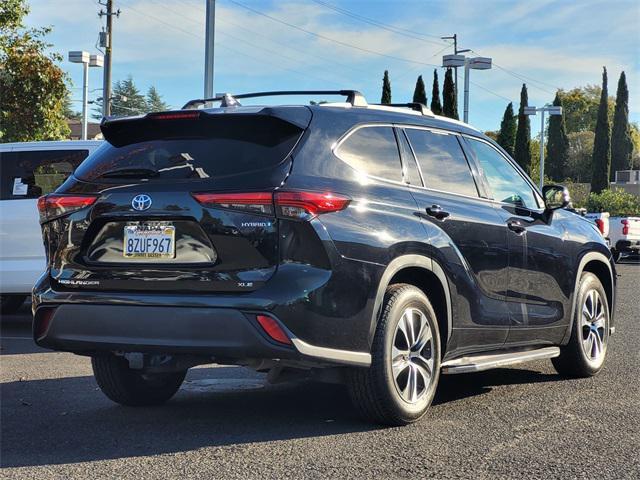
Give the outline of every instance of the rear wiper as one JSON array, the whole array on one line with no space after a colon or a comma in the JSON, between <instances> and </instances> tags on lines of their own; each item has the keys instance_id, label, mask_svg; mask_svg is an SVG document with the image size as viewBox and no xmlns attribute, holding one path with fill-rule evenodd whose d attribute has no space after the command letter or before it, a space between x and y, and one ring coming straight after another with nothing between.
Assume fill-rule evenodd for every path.
<instances>
[{"instance_id":1,"label":"rear wiper","mask_svg":"<svg viewBox=\"0 0 640 480\"><path fill-rule=\"evenodd\" d=\"M102 174L101 177L110 178L126 177L141 178L154 177L159 175L159 172L153 169L148 168L134 167L127 167L108 171Z\"/></svg>"}]
</instances>

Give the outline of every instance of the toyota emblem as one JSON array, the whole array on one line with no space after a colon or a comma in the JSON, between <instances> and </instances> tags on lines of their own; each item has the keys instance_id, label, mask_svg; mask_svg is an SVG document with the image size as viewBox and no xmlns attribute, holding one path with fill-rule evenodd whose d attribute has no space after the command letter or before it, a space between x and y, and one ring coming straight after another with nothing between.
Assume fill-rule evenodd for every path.
<instances>
[{"instance_id":1,"label":"toyota emblem","mask_svg":"<svg viewBox=\"0 0 640 480\"><path fill-rule=\"evenodd\" d=\"M152 200L150 196L145 194L140 194L135 196L132 200L131 204L133 209L138 211L142 211L146 210L150 208L152 204Z\"/></svg>"}]
</instances>

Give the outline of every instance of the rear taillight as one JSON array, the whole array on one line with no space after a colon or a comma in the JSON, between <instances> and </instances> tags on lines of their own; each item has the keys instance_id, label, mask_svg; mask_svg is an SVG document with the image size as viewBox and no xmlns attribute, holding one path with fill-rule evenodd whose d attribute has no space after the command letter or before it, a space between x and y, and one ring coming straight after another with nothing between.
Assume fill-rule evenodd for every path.
<instances>
[{"instance_id":1,"label":"rear taillight","mask_svg":"<svg viewBox=\"0 0 640 480\"><path fill-rule=\"evenodd\" d=\"M194 193L193 196L198 202L207 207L219 207L253 212L263 214L273 214L273 200L271 192L251 192L249 193Z\"/></svg>"},{"instance_id":2,"label":"rear taillight","mask_svg":"<svg viewBox=\"0 0 640 480\"><path fill-rule=\"evenodd\" d=\"M279 191L275 192L225 193L194 193L193 196L198 202L207 207L217 207L248 211L263 214L273 214L275 206L275 212L278 217L301 220L309 220L320 214L335 212L345 209L352 200L348 197L331 193L293 191Z\"/></svg>"},{"instance_id":3,"label":"rear taillight","mask_svg":"<svg viewBox=\"0 0 640 480\"><path fill-rule=\"evenodd\" d=\"M276 320L271 317L264 315L257 315L256 318L258 322L267 335L276 342L290 345L292 343L290 339L284 330Z\"/></svg>"},{"instance_id":4,"label":"rear taillight","mask_svg":"<svg viewBox=\"0 0 640 480\"><path fill-rule=\"evenodd\" d=\"M597 219L596 218L595 223L600 232L604 235L604 223L602 219Z\"/></svg>"},{"instance_id":5,"label":"rear taillight","mask_svg":"<svg viewBox=\"0 0 640 480\"><path fill-rule=\"evenodd\" d=\"M40 197L37 204L40 217L40 222L43 223L56 217L67 214L92 205L97 200L97 196L93 195L72 195L50 194L45 196Z\"/></svg>"},{"instance_id":6,"label":"rear taillight","mask_svg":"<svg viewBox=\"0 0 640 480\"><path fill-rule=\"evenodd\" d=\"M311 219L317 215L327 213L339 211L345 209L350 202L350 198L345 196L329 193L293 191L280 191L275 193L275 203L278 215L284 217L305 220Z\"/></svg>"},{"instance_id":7,"label":"rear taillight","mask_svg":"<svg viewBox=\"0 0 640 480\"><path fill-rule=\"evenodd\" d=\"M623 219L622 221L621 219L622 227L622 234L624 235L628 235L629 231L629 222L627 219Z\"/></svg>"},{"instance_id":8,"label":"rear taillight","mask_svg":"<svg viewBox=\"0 0 640 480\"><path fill-rule=\"evenodd\" d=\"M201 116L199 111L190 111L188 112L165 112L153 113L147 114L147 118L155 120L176 120L197 119Z\"/></svg>"}]
</instances>

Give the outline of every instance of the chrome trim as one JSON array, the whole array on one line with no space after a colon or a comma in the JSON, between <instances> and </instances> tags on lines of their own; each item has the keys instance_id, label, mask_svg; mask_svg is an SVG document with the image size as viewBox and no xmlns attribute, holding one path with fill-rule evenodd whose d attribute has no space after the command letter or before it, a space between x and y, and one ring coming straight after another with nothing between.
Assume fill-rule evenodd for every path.
<instances>
[{"instance_id":1,"label":"chrome trim","mask_svg":"<svg viewBox=\"0 0 640 480\"><path fill-rule=\"evenodd\" d=\"M301 354L318 359L348 365L367 367L371 365L371 356L369 353L344 350L321 347L309 344L298 338L294 337L291 340L293 344Z\"/></svg>"},{"instance_id":2,"label":"chrome trim","mask_svg":"<svg viewBox=\"0 0 640 480\"><path fill-rule=\"evenodd\" d=\"M537 360L554 358L560 355L560 347L546 347L543 348L518 352L510 352L461 357L457 359L447 361L442 363L440 371L444 374L453 374L475 372Z\"/></svg>"}]
</instances>

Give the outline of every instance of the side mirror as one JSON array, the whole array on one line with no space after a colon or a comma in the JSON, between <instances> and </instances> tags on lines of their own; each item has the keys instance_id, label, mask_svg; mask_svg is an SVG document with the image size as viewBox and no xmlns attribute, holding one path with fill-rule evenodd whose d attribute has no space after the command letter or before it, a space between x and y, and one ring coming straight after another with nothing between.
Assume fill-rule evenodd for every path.
<instances>
[{"instance_id":1,"label":"side mirror","mask_svg":"<svg viewBox=\"0 0 640 480\"><path fill-rule=\"evenodd\" d=\"M545 208L550 211L551 211L567 207L571 201L568 189L562 185L547 185L543 187L542 191L545 203Z\"/></svg>"}]
</instances>

